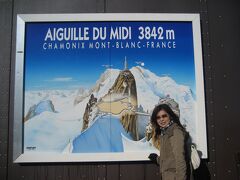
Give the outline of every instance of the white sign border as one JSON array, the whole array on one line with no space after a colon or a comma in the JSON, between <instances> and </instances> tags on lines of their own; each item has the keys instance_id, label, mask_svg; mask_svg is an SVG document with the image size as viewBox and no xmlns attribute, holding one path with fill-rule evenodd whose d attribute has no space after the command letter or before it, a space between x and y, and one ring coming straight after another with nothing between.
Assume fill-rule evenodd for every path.
<instances>
[{"instance_id":1,"label":"white sign border","mask_svg":"<svg viewBox=\"0 0 240 180\"><path fill-rule=\"evenodd\" d=\"M24 69L25 23L30 22L78 22L84 21L88 22L95 21L149 21L147 22L156 21L170 21L177 22L175 21L185 22L187 21L192 22L193 33L194 51L196 90L197 103L196 104L196 132L198 148L202 153L202 158L208 158L207 146L206 125L205 100L202 51L201 37L200 20L200 14L190 14L148 13L99 13L97 14L21 14L17 15L16 47L15 77L14 92L14 121L13 144L13 163L54 162L88 162L111 161L146 161L150 152L135 152L113 153L83 153L79 154L41 153L23 153L23 119L22 121L23 113L23 75Z\"/></svg>"}]
</instances>

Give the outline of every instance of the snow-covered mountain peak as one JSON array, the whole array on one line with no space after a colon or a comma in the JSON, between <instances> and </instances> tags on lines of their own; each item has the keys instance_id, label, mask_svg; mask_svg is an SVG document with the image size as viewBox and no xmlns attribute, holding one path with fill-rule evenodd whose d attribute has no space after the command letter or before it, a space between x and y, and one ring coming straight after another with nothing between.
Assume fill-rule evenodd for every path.
<instances>
[{"instance_id":1,"label":"snow-covered mountain peak","mask_svg":"<svg viewBox=\"0 0 240 180\"><path fill-rule=\"evenodd\" d=\"M96 83L105 81L106 79L110 77L113 73L119 73L120 70L118 69L113 69L107 68L101 75L99 79Z\"/></svg>"},{"instance_id":2,"label":"snow-covered mountain peak","mask_svg":"<svg viewBox=\"0 0 240 180\"><path fill-rule=\"evenodd\" d=\"M149 70L144 68L140 66L134 66L136 67L132 67L130 70L134 75L137 80L143 80L148 86L153 87L152 90L155 91L164 91L164 89L174 89L184 94L189 94L192 96L193 96L192 91L189 86L182 85L177 83L174 79L168 76L159 76ZM167 93L164 95L171 95L171 92L170 90L168 94ZM143 84L143 82L140 83ZM159 93L156 94L159 95Z\"/></svg>"},{"instance_id":3,"label":"snow-covered mountain peak","mask_svg":"<svg viewBox=\"0 0 240 180\"><path fill-rule=\"evenodd\" d=\"M51 100L47 100L45 101L40 101L37 105L35 104L31 107L30 108L25 118L24 117L24 121L26 121L46 111L52 112L56 112L53 104Z\"/></svg>"},{"instance_id":4,"label":"snow-covered mountain peak","mask_svg":"<svg viewBox=\"0 0 240 180\"><path fill-rule=\"evenodd\" d=\"M95 86L90 90L90 94L92 94L93 93L95 97L99 98L104 96L112 86L116 79L119 74L120 70L118 69L106 69L101 75L99 79L96 82Z\"/></svg>"},{"instance_id":5,"label":"snow-covered mountain peak","mask_svg":"<svg viewBox=\"0 0 240 180\"><path fill-rule=\"evenodd\" d=\"M137 73L144 79L151 79L153 81L160 81L160 83L165 83L176 84L176 83L171 77L167 76L159 76L149 70L144 68L140 66L136 66L134 67L133 67L129 70L132 72Z\"/></svg>"}]
</instances>

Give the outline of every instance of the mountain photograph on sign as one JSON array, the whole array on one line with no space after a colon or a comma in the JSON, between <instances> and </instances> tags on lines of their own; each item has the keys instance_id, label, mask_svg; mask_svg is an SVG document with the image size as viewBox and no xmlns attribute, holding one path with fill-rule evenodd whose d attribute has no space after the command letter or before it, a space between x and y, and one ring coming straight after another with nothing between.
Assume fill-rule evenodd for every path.
<instances>
[{"instance_id":1,"label":"mountain photograph on sign","mask_svg":"<svg viewBox=\"0 0 240 180\"><path fill-rule=\"evenodd\" d=\"M45 49L42 43L50 27L58 27L87 26L91 27L96 26L117 27L122 23L116 22L107 23L99 22L94 24L90 23L55 23L54 25L46 23L40 23L26 24L26 44L24 90L24 115L23 119L24 127L24 153L33 152L74 153L106 153L158 151L152 142L152 130L150 119L152 111L157 104L165 102L172 103L182 123L191 134L193 142L196 142L196 92L195 69L193 47L192 31L191 23L170 23L166 22L159 24L152 22L141 24L141 22L127 22L134 32L138 26L154 27L158 25L166 29L174 29L176 39L170 41L176 46L158 48L144 45L153 44L149 41L141 40L141 47L136 46L128 47L116 47L115 43L127 43L123 41L109 41L110 47L99 48L93 47L77 49L55 49L51 37L47 45L52 49ZM133 34L132 41L136 41L137 36Z\"/></svg>"},{"instance_id":2,"label":"mountain photograph on sign","mask_svg":"<svg viewBox=\"0 0 240 180\"><path fill-rule=\"evenodd\" d=\"M191 116L194 112L194 106L195 102L194 97L190 88L186 86L178 84L168 76L159 77L142 66L135 66L128 69L126 58L122 70L118 69L107 68L101 75L94 87L88 90L82 88L74 90L67 90L27 91L25 102L25 115L24 119L25 129L25 151L35 148L39 151L56 152L81 153L94 152L118 152L151 150L155 148L152 144L147 132L149 127L151 111L161 100L173 99L178 102L182 115L180 119L190 132L194 135L194 120Z\"/></svg>"}]
</instances>

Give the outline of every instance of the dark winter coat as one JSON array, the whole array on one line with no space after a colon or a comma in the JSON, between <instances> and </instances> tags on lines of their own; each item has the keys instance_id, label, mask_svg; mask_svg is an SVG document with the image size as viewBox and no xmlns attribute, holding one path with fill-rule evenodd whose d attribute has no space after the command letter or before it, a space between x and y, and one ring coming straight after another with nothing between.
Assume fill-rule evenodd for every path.
<instances>
[{"instance_id":1,"label":"dark winter coat","mask_svg":"<svg viewBox=\"0 0 240 180\"><path fill-rule=\"evenodd\" d=\"M157 160L159 165L160 165L160 172L161 180L193 180L192 176L190 172L190 166L189 162L186 157L187 156L186 147L186 141L187 133L180 127L175 123L174 123L170 126L161 134L160 139L160 155Z\"/></svg>"}]
</instances>

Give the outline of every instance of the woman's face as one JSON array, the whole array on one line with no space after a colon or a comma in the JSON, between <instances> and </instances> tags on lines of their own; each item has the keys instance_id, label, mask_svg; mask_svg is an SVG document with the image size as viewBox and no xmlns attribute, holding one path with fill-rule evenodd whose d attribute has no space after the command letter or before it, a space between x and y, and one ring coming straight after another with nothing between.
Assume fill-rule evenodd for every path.
<instances>
[{"instance_id":1,"label":"woman's face","mask_svg":"<svg viewBox=\"0 0 240 180\"><path fill-rule=\"evenodd\" d=\"M169 124L170 120L169 114L164 110L160 110L157 115L156 117L157 123L159 126L164 128L165 127Z\"/></svg>"}]
</instances>

